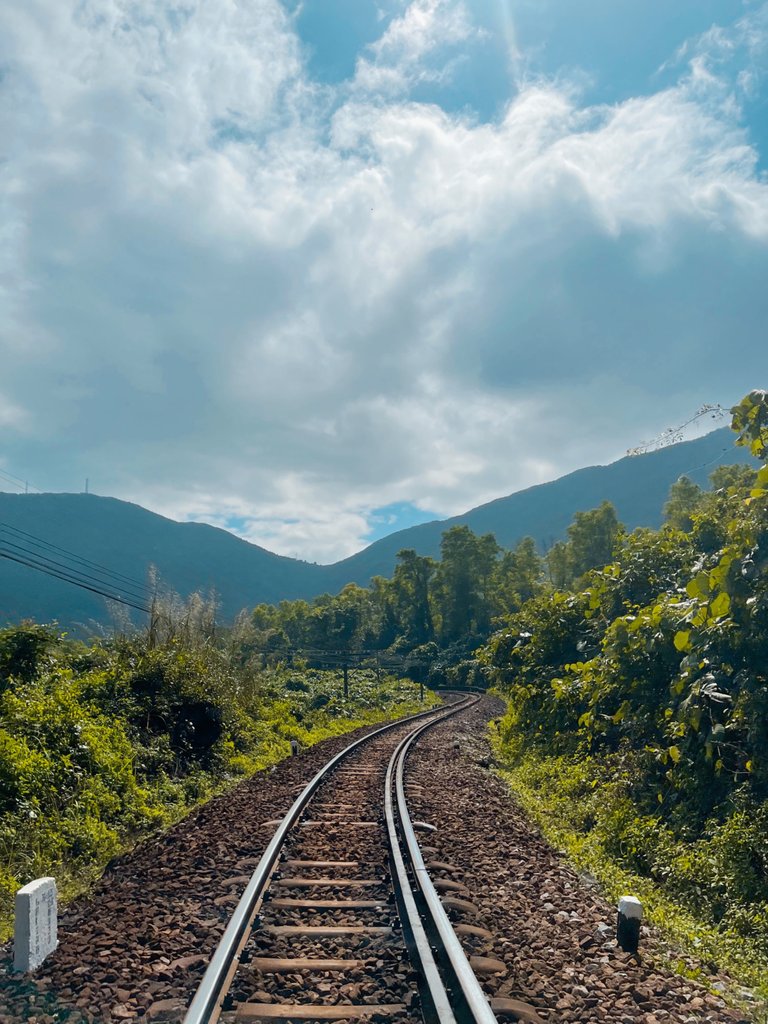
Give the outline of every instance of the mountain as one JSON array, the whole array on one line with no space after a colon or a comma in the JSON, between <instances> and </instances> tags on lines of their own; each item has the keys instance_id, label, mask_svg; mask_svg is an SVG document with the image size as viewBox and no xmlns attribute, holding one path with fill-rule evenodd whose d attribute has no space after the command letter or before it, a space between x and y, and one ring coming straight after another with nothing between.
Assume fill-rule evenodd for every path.
<instances>
[{"instance_id":1,"label":"mountain","mask_svg":"<svg viewBox=\"0 0 768 1024\"><path fill-rule=\"evenodd\" d=\"M683 474L705 488L710 473L719 464L756 463L744 448L733 446L733 431L723 428L691 441L684 442L642 455L625 457L611 464L580 469L551 482L533 486L487 503L456 517L420 524L382 538L360 552L330 567L338 574L337 579L361 583L376 575L390 575L398 550L414 547L420 554L439 557L441 534L453 525L468 525L476 534L493 533L502 547L509 548L526 535L532 536L542 551L564 536L575 512L590 510L606 499L614 504L620 520L630 531L638 526L659 527L663 519L663 508L671 485Z\"/></svg>"},{"instance_id":2,"label":"mountain","mask_svg":"<svg viewBox=\"0 0 768 1024\"><path fill-rule=\"evenodd\" d=\"M449 526L465 524L478 534L492 532L503 547L511 547L523 536L532 535L542 549L563 536L576 511L588 510L609 499L629 530L640 525L659 526L670 485L683 473L702 484L717 464L751 461L744 449L733 448L731 431L727 429L641 456L626 457L610 465L584 468L554 481L535 486L478 507L462 515L401 530L333 565L323 566L279 556L215 527L196 523L177 523L129 502L88 494L0 494L0 548L18 556L20 548L43 555L56 566L77 566L79 573L98 589L97 581L107 579L141 604L148 598L140 588L151 564L156 566L163 582L182 595L214 588L220 596L222 618L229 621L244 607L337 591L351 581L365 586L373 575L391 576L399 549L414 548L421 554L439 556L440 537ZM86 634L111 620L103 597L0 557L0 626L26 617L58 623ZM103 567L137 582L129 588L124 579L103 575ZM79 562L43 542L79 556Z\"/></svg>"},{"instance_id":3,"label":"mountain","mask_svg":"<svg viewBox=\"0 0 768 1024\"><path fill-rule=\"evenodd\" d=\"M181 595L215 588L221 598L223 619L230 620L244 607L319 593L325 589L325 567L280 556L207 524L175 522L129 502L88 494L0 494L0 547L18 555L20 549L33 550L61 566L73 566L93 584L106 581L140 604L148 600L140 585L146 584L149 565L156 566L161 580ZM0 559L0 624L26 617L78 626L87 633L90 623L110 622L104 598L6 559ZM44 540L136 582L134 587L83 562L75 562L51 548L36 547L27 537ZM2 529L5 525L24 532L26 537Z\"/></svg>"}]
</instances>

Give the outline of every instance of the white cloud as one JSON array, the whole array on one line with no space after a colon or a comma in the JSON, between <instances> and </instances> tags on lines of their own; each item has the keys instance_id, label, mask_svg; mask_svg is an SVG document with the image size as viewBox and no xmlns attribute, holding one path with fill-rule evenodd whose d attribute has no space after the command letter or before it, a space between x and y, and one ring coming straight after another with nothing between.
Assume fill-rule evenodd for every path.
<instances>
[{"instance_id":1,"label":"white cloud","mask_svg":"<svg viewBox=\"0 0 768 1024\"><path fill-rule=\"evenodd\" d=\"M768 245L768 193L737 109L724 105L721 84L686 72L678 86L609 107L588 108L566 83L531 82L521 88L497 123L484 123L362 86L360 61L356 81L332 91L309 80L291 23L277 2L163 5L145 3L36 3L7 9L0 111L13 143L0 174L6 228L0 236L2 388L14 405L0 404L7 464L46 487L78 489L86 475L96 488L176 516L243 521L242 533L275 550L325 562L362 545L373 509L404 500L446 515L592 461L612 458L708 401L730 402L750 387L763 360ZM474 31L462 4L415 0L364 58L369 69L400 75L398 89L441 71L444 51Z\"/></svg>"},{"instance_id":2,"label":"white cloud","mask_svg":"<svg viewBox=\"0 0 768 1024\"><path fill-rule=\"evenodd\" d=\"M437 66L425 64L425 59L446 48L454 47L480 35L479 29L474 26L464 3L459 0L412 0L401 17L392 19L383 34L371 47L372 58L361 57L358 61L353 88L366 92L398 94L417 82L439 80L450 74L453 61Z\"/></svg>"}]
</instances>

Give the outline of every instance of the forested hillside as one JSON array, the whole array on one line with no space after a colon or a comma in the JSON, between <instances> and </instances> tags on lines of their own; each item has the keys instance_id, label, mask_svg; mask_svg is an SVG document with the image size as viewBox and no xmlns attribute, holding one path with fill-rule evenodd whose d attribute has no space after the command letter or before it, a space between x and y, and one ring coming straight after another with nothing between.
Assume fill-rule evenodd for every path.
<instances>
[{"instance_id":1,"label":"forested hillside","mask_svg":"<svg viewBox=\"0 0 768 1024\"><path fill-rule=\"evenodd\" d=\"M395 533L336 565L321 566L276 555L205 524L177 523L132 504L91 494L0 494L0 550L19 558L30 551L58 571L74 566L78 574L108 580L110 586L142 605L148 596L143 589L151 564L169 589L185 597L194 591L218 593L221 620L230 624L241 608L337 592L349 582L366 587L375 575L392 576L400 549L412 549L420 556L438 557L442 534L451 526L464 525L476 533L493 533L500 547L511 548L527 535L533 538L540 552L564 537L574 514L609 500L626 526L659 526L668 489L681 473L704 484L707 473L720 462L739 458L722 430L701 438L645 455L623 459L608 466L583 469L550 483L536 486L482 506L454 519L429 523ZM28 617L41 621L55 621L85 637L121 619L100 595L0 557L0 625ZM111 572L109 576L83 562L83 558ZM131 610L135 622L144 623L141 613ZM50 546L78 555L76 560Z\"/></svg>"}]
</instances>

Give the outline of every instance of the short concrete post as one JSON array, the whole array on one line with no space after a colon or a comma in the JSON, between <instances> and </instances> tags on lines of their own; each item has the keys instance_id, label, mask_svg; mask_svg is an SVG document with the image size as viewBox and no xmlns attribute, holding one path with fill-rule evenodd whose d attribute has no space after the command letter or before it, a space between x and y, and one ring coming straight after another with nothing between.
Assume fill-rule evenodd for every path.
<instances>
[{"instance_id":1,"label":"short concrete post","mask_svg":"<svg viewBox=\"0 0 768 1024\"><path fill-rule=\"evenodd\" d=\"M57 931L57 895L55 879L51 877L44 877L29 883L18 891L15 898L14 961L14 970L18 972L30 972L36 970L43 962L47 956L55 950L58 944Z\"/></svg>"},{"instance_id":2,"label":"short concrete post","mask_svg":"<svg viewBox=\"0 0 768 1024\"><path fill-rule=\"evenodd\" d=\"M291 756L296 756L299 752L299 742L295 739L291 739L290 742Z\"/></svg>"},{"instance_id":3,"label":"short concrete post","mask_svg":"<svg viewBox=\"0 0 768 1024\"><path fill-rule=\"evenodd\" d=\"M638 949L643 910L641 902L637 898L630 896L625 896L620 898L618 906L617 923L617 943L624 952L636 953Z\"/></svg>"}]
</instances>

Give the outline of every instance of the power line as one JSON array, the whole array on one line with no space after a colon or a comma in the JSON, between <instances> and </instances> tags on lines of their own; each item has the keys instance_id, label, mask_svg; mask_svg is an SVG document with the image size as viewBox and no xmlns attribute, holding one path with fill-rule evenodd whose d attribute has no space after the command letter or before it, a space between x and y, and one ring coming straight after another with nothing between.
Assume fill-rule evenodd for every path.
<instances>
[{"instance_id":1,"label":"power line","mask_svg":"<svg viewBox=\"0 0 768 1024\"><path fill-rule=\"evenodd\" d=\"M37 570L47 575L72 584L81 588L142 612L149 613L150 609L100 587L92 585L76 578L67 571L59 571L51 566L34 560L34 556L30 554L25 558L0 548L0 558L4 558Z\"/></svg>"},{"instance_id":2,"label":"power line","mask_svg":"<svg viewBox=\"0 0 768 1024\"><path fill-rule=\"evenodd\" d=\"M18 478L4 470L0 469L0 475L5 481L22 490L26 493L30 489L39 493L43 492L38 488L32 485L27 481Z\"/></svg>"},{"instance_id":3,"label":"power line","mask_svg":"<svg viewBox=\"0 0 768 1024\"><path fill-rule=\"evenodd\" d=\"M35 564L44 566L53 570L65 573L79 580L84 580L104 588L113 586L110 582L78 569L44 555L39 555L35 552L29 551L23 547L4 538L0 538L0 543L11 549L12 553L34 560ZM127 588L122 588L122 592L132 600L139 601L143 599L140 595L133 593Z\"/></svg>"},{"instance_id":4,"label":"power line","mask_svg":"<svg viewBox=\"0 0 768 1024\"><path fill-rule=\"evenodd\" d=\"M95 570L99 575L111 577L119 583L127 585L127 589L137 591L142 600L145 596L152 597L153 589L141 582L76 553L38 537L11 525L0 522L0 532L10 533L15 539L22 538L24 543L30 546L49 550L55 554L80 563L87 568ZM108 585L112 585L110 581L101 581ZM81 572L79 569L72 570L67 566L71 571Z\"/></svg>"}]
</instances>

